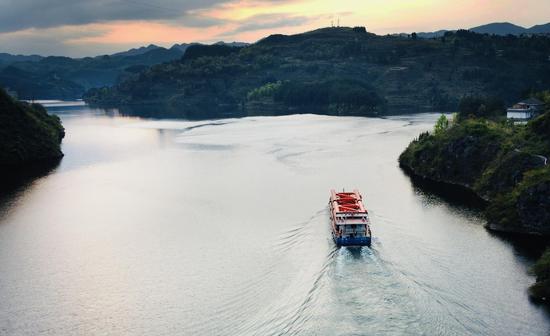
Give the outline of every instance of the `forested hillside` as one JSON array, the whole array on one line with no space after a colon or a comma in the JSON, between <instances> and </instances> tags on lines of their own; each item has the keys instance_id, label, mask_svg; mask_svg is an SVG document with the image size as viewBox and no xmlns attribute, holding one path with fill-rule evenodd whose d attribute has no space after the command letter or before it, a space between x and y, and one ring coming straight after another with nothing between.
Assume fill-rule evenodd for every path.
<instances>
[{"instance_id":1,"label":"forested hillside","mask_svg":"<svg viewBox=\"0 0 550 336\"><path fill-rule=\"evenodd\" d=\"M149 66L181 58L184 52L177 48L168 49L156 47L142 51L136 50L113 55L107 55L95 57L76 58L53 56L41 58L37 57L4 57L10 62L0 63L0 87L6 87L16 92L20 99L71 99L81 98L83 93L90 88L114 85L117 81L121 80L134 73L147 69Z\"/></svg>"},{"instance_id":2,"label":"forested hillside","mask_svg":"<svg viewBox=\"0 0 550 336\"><path fill-rule=\"evenodd\" d=\"M442 37L433 39L420 39L415 36L379 36L369 33L363 27L349 28L338 27L321 29L297 35L272 35L252 45L242 48L190 47L186 53L193 56L155 66L130 76L112 88L92 89L85 96L86 101L93 104L122 107L163 105L163 110L173 110L178 116L197 117L266 114L283 114L307 112L336 114L375 115L384 113L455 110L461 97L473 93L504 97L509 104L523 96L527 91L541 89L550 86L550 39L542 36L523 37L482 35L467 31L449 32Z\"/></svg>"},{"instance_id":3,"label":"forested hillside","mask_svg":"<svg viewBox=\"0 0 550 336\"><path fill-rule=\"evenodd\" d=\"M0 89L0 140L0 171L18 169L22 166L48 160L59 158L63 155L60 148L61 142L65 134L63 126L57 116L49 115L43 106L39 104L31 104L15 100Z\"/></svg>"}]
</instances>

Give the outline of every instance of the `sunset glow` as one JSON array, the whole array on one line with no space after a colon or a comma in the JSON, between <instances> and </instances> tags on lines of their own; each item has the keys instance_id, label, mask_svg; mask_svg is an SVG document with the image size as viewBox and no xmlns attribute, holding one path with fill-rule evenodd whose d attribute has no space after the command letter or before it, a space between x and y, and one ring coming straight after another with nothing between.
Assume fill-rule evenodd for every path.
<instances>
[{"instance_id":1,"label":"sunset glow","mask_svg":"<svg viewBox=\"0 0 550 336\"><path fill-rule=\"evenodd\" d=\"M420 0L416 1L394 0L352 0L346 1L316 0L303 0L263 1L259 0L211 1L202 2L169 0L156 2L152 4L140 1L104 0L93 4L76 0L72 5L62 8L53 4L49 7L42 3L45 13L30 22L14 21L5 21L0 29L0 43L11 52L30 53L58 53L76 56L85 54L92 44L97 46L96 50L107 52L152 43L169 47L172 43L195 42L237 41L252 42L273 33L291 34L339 23L345 26L366 26L369 31L380 34L447 29L467 28L496 21L509 21L513 23L528 26L549 22L550 2L531 0L521 2L509 0L498 1L482 0L449 1L445 0ZM76 19L68 20L64 15L74 15L73 11L86 14L81 23ZM16 10L12 7L0 8L0 19ZM45 50L44 45L50 45L54 50ZM114 10L106 11L106 6L111 6ZM118 3L120 7L113 7L113 3ZM9 17L18 16L17 11ZM23 37L27 43L20 42Z\"/></svg>"}]
</instances>

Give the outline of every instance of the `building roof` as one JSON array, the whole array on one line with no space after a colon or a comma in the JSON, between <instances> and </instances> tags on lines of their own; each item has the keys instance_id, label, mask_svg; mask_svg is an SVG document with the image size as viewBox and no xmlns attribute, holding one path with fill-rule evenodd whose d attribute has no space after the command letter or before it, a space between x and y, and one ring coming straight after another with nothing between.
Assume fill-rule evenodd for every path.
<instances>
[{"instance_id":1,"label":"building roof","mask_svg":"<svg viewBox=\"0 0 550 336\"><path fill-rule=\"evenodd\" d=\"M524 100L518 103L518 104L533 105L543 105L543 102L536 98L531 98Z\"/></svg>"}]
</instances>

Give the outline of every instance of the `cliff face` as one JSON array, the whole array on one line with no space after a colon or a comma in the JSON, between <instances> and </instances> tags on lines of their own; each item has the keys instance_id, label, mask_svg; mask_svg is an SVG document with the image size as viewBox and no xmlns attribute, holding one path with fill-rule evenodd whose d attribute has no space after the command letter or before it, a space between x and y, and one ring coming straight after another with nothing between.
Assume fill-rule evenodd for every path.
<instances>
[{"instance_id":1,"label":"cliff face","mask_svg":"<svg viewBox=\"0 0 550 336\"><path fill-rule=\"evenodd\" d=\"M550 168L544 167L525 172L523 180L508 192L499 194L495 198L490 204L486 211L489 228L496 231L521 233L526 234L550 235Z\"/></svg>"},{"instance_id":2,"label":"cliff face","mask_svg":"<svg viewBox=\"0 0 550 336\"><path fill-rule=\"evenodd\" d=\"M23 166L33 162L44 161L62 157L62 153L60 147L61 142L65 134L59 118L48 114L44 107L38 104L30 104L14 100L0 88L0 168L7 169Z\"/></svg>"},{"instance_id":3,"label":"cliff face","mask_svg":"<svg viewBox=\"0 0 550 336\"><path fill-rule=\"evenodd\" d=\"M539 183L536 183L522 191L518 198L517 205L517 210L523 227L527 229L531 232L535 232L545 234L550 234L550 207L550 179Z\"/></svg>"},{"instance_id":4,"label":"cliff face","mask_svg":"<svg viewBox=\"0 0 550 336\"><path fill-rule=\"evenodd\" d=\"M544 162L541 158L527 153L514 150L505 154L498 160L494 161L492 165L487 169L482 178L476 187L477 192L481 194L485 199L489 199L493 198L499 194L509 192L523 180L524 174L530 170L544 166Z\"/></svg>"}]
</instances>

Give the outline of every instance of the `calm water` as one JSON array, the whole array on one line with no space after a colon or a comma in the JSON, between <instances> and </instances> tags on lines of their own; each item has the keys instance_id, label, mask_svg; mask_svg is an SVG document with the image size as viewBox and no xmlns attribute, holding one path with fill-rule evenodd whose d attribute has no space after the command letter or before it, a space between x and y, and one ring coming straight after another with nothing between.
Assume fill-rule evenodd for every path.
<instances>
[{"instance_id":1,"label":"calm water","mask_svg":"<svg viewBox=\"0 0 550 336\"><path fill-rule=\"evenodd\" d=\"M0 207L0 335L442 335L548 335L550 324L545 310L529 302L526 288L535 280L526 273L531 262L509 243L487 232L479 215L417 190L397 166L396 157L419 132L430 129L438 115L420 115L383 119L334 117L310 115L250 118L194 122L169 120L155 121L119 116L115 113L56 103L49 110L60 115L68 132L63 147L66 156L55 170L3 198ZM374 239L372 249L336 249L330 239L327 206L329 188L361 189L372 215Z\"/></svg>"}]
</instances>

